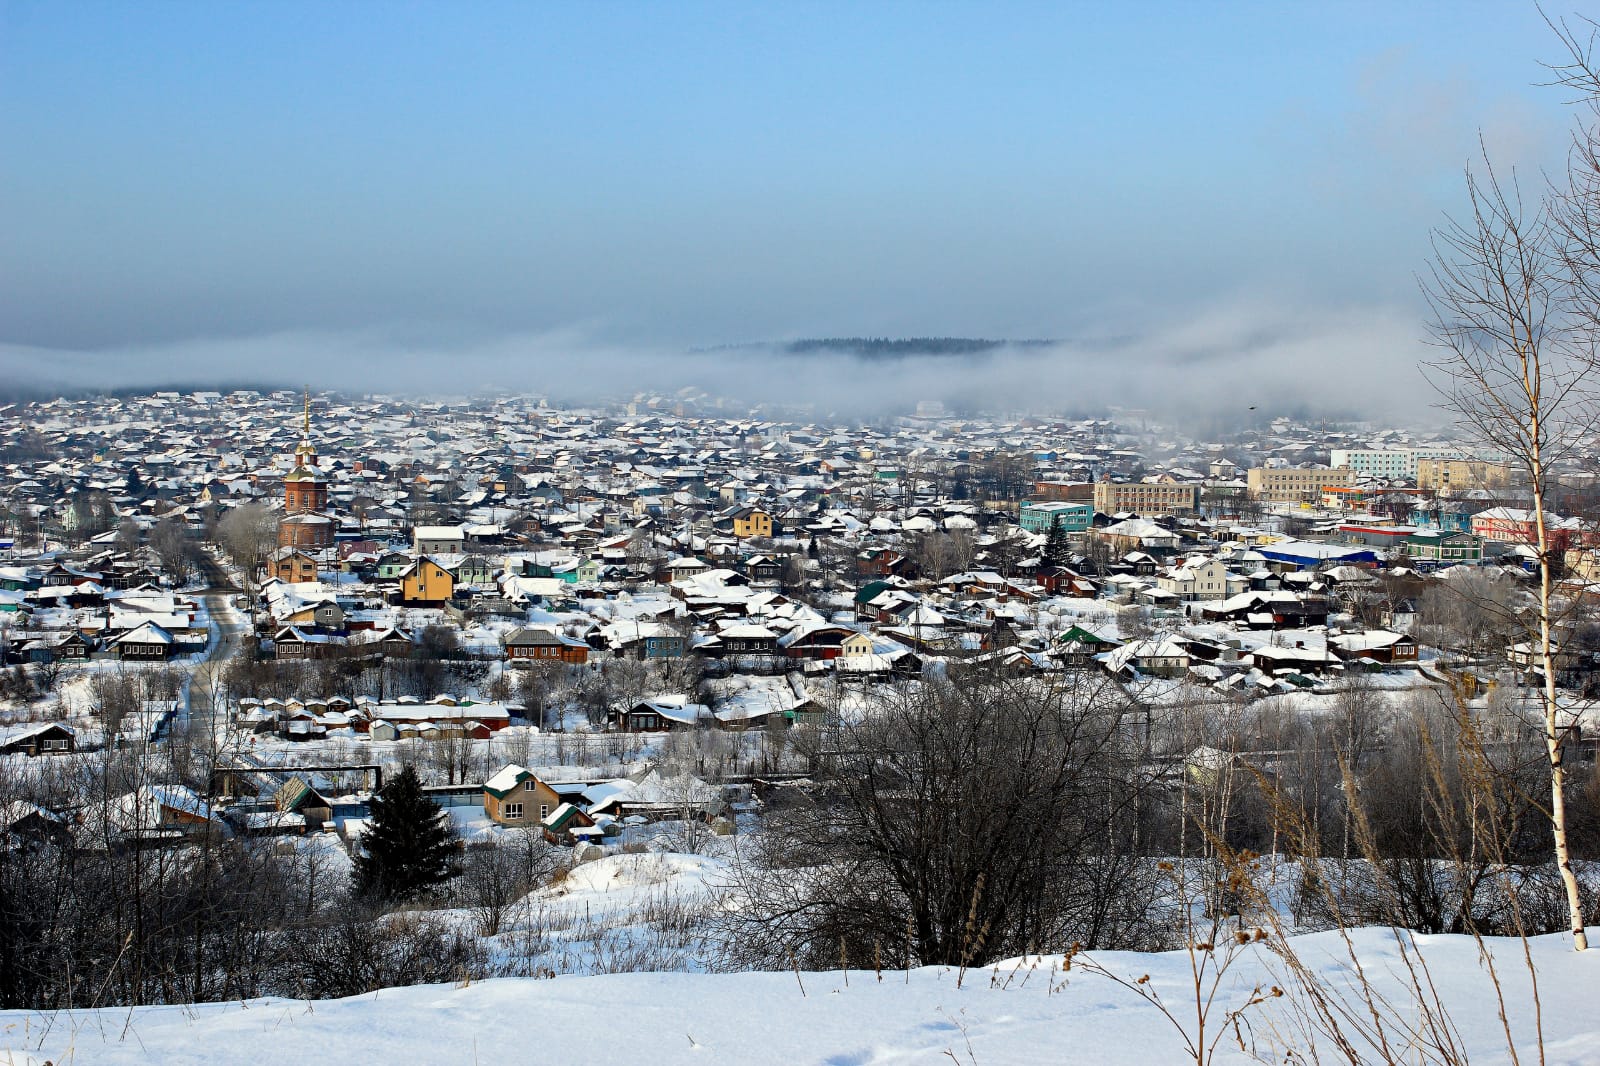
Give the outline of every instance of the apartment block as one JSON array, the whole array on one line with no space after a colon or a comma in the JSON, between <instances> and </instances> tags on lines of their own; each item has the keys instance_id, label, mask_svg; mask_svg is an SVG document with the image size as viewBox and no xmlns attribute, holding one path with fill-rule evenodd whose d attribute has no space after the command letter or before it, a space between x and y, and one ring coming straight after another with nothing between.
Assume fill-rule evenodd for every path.
<instances>
[{"instance_id":1,"label":"apartment block","mask_svg":"<svg viewBox=\"0 0 1600 1066\"><path fill-rule=\"evenodd\" d=\"M1247 486L1253 498L1268 502L1300 502L1310 500L1320 500L1324 489L1328 487L1345 487L1352 484L1355 472L1351 467L1322 468L1290 468L1252 468L1247 473Z\"/></svg>"},{"instance_id":2,"label":"apartment block","mask_svg":"<svg viewBox=\"0 0 1600 1066\"><path fill-rule=\"evenodd\" d=\"M1473 459L1424 458L1418 460L1416 479L1419 488L1431 489L1444 495L1457 490L1502 488L1511 484L1511 464Z\"/></svg>"},{"instance_id":3,"label":"apartment block","mask_svg":"<svg viewBox=\"0 0 1600 1066\"><path fill-rule=\"evenodd\" d=\"M1095 484L1094 497L1094 509L1105 514L1114 514L1122 512L1153 513L1166 513L1198 510L1202 486L1194 484L1170 483L1115 483L1103 481Z\"/></svg>"},{"instance_id":4,"label":"apartment block","mask_svg":"<svg viewBox=\"0 0 1600 1066\"><path fill-rule=\"evenodd\" d=\"M1417 479L1420 461L1431 459L1454 460L1470 460L1475 458L1471 453L1458 448L1440 447L1397 449L1335 449L1330 454L1330 465L1337 468L1346 467L1361 475L1387 480L1402 478ZM1482 455L1475 457L1495 462L1500 457Z\"/></svg>"}]
</instances>

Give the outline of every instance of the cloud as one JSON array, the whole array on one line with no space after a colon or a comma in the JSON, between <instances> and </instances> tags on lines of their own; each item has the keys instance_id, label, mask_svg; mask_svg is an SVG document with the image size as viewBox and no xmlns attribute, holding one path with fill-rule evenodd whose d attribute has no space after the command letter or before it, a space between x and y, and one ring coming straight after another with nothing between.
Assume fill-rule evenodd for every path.
<instances>
[{"instance_id":1,"label":"cloud","mask_svg":"<svg viewBox=\"0 0 1600 1066\"><path fill-rule=\"evenodd\" d=\"M1113 406L1138 407L1171 418L1206 418L1236 410L1306 409L1380 417L1410 417L1423 413L1429 394L1417 368L1424 330L1413 309L1383 305L1319 308L1257 298L1234 300L1195 315L1157 323L1106 322L1078 337L1045 346L1005 347L979 357L924 356L872 361L842 351L789 355L776 344L701 351L605 343L586 327L485 337L395 327L340 331L298 331L77 352L0 344L0 372L17 387L54 391L182 386L301 385L340 391L445 397L504 390L574 403L690 388L751 404L813 407L816 411L860 418L903 411L920 400L940 400L955 411L1090 412Z\"/></svg>"}]
</instances>

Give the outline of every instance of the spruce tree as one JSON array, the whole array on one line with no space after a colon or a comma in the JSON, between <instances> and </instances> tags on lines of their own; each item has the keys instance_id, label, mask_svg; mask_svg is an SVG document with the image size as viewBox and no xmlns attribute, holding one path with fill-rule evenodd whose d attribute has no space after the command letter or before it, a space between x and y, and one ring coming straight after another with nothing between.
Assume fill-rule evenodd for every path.
<instances>
[{"instance_id":1,"label":"spruce tree","mask_svg":"<svg viewBox=\"0 0 1600 1066\"><path fill-rule=\"evenodd\" d=\"M412 898L452 876L452 833L440 806L425 795L414 768L407 766L374 796L370 806L370 824L361 841L365 853L356 858L354 872L356 893L389 902Z\"/></svg>"},{"instance_id":2,"label":"spruce tree","mask_svg":"<svg viewBox=\"0 0 1600 1066\"><path fill-rule=\"evenodd\" d=\"M1070 547L1066 531L1059 519L1053 522L1041 555L1041 563L1047 566L1064 566L1070 557Z\"/></svg>"}]
</instances>

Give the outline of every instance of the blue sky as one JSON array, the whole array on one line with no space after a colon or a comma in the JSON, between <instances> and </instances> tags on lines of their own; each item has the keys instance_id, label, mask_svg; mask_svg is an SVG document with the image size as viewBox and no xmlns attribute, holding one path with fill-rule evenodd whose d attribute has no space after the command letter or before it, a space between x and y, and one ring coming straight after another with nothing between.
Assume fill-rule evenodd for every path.
<instances>
[{"instance_id":1,"label":"blue sky","mask_svg":"<svg viewBox=\"0 0 1600 1066\"><path fill-rule=\"evenodd\" d=\"M1412 315L1430 227L1460 201L1460 173L1482 129L1500 158L1532 168L1558 165L1569 119L1560 91L1536 85L1556 43L1530 3L1243 4L45 3L1 2L0 27L0 343L15 352L146 352L180 346L270 337L386 337L403 346L497 344L518 336L669 350L747 340L862 334L1085 338L1233 321L1248 342L1252 308L1303 309L1305 316Z\"/></svg>"}]
</instances>

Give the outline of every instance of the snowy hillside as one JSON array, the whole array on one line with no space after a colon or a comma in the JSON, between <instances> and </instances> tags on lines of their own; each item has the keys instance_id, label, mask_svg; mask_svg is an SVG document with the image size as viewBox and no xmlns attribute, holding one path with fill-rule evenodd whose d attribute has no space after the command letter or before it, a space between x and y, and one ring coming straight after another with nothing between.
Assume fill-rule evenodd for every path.
<instances>
[{"instance_id":1,"label":"snowy hillside","mask_svg":"<svg viewBox=\"0 0 1600 1066\"><path fill-rule=\"evenodd\" d=\"M1181 1035L1135 994L1098 975L1059 972L1060 957L1045 957L1037 968L1011 964L961 975L947 968L883 973L627 974L409 987L337 1001L260 1000L200 1006L63 1012L53 1017L18 1012L0 1013L0 1046L13 1047L10 1062L252 1066L290 1062L449 1064L507 1063L822 1064L840 1065L955 1062L964 1066L1057 1062L1137 1066L1185 1061ZM1552 1066L1600 1063L1600 1026L1594 990L1600 982L1600 952L1576 956L1561 937L1533 941L1541 988L1547 1062ZM1471 1062L1508 1062L1491 985L1469 937L1421 938L1422 953ZM1131 980L1143 975L1180 1017L1190 982L1187 955L1106 954L1098 961ZM1534 1021L1518 942L1496 943L1514 1033L1524 1052L1534 1041ZM1393 1002L1406 1002L1400 954L1387 931L1364 930L1355 934L1360 959ZM1259 1054L1283 1062L1283 1047L1304 1045L1290 1018L1286 997L1261 1005L1248 1014ZM1256 988L1284 980L1270 954L1251 946L1230 972L1219 1005L1236 1006ZM1336 934L1319 934L1294 941L1301 958L1337 983L1349 977ZM1225 1037L1217 1062L1252 1061Z\"/></svg>"}]
</instances>

